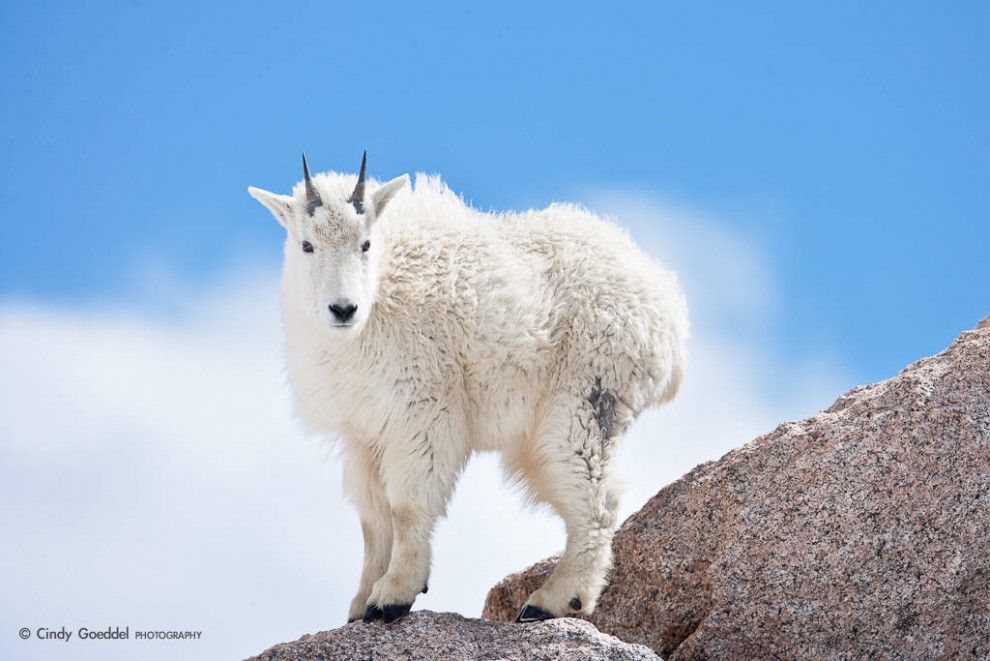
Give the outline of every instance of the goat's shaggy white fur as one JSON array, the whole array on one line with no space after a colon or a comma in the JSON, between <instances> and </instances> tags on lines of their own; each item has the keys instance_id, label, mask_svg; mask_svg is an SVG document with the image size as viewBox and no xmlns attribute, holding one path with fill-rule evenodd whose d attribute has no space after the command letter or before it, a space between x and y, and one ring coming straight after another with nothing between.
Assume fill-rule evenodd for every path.
<instances>
[{"instance_id":1,"label":"goat's shaggy white fur","mask_svg":"<svg viewBox=\"0 0 990 661\"><path fill-rule=\"evenodd\" d=\"M577 206L558 203L537 212L493 214L471 208L434 176L417 175L414 191L404 187L406 176L385 184L368 181L366 211L360 215L348 201L356 177L327 172L311 179L323 204L308 214L303 181L290 197L249 189L287 227L282 302L290 380L300 416L312 428L341 438L346 491L358 509L365 541L365 564L348 617L401 616L427 584L430 567L430 538L436 519L443 514L459 474L473 451L500 451L508 473L526 487L533 499L550 504L566 523L567 546L550 579L527 600L527 618L592 613L607 578L618 500L612 463L614 442L641 410L673 398L682 380L688 324L686 303L675 276L644 255L621 228ZM341 300L358 305L352 324L337 324L326 308ZM306 240L313 252L299 248Z\"/></svg>"}]
</instances>

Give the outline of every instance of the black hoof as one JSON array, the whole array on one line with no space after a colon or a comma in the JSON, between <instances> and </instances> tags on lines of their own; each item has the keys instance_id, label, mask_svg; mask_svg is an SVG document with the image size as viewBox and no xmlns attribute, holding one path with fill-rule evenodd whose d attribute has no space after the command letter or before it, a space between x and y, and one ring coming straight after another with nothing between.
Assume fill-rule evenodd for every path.
<instances>
[{"instance_id":1,"label":"black hoof","mask_svg":"<svg viewBox=\"0 0 990 661\"><path fill-rule=\"evenodd\" d=\"M575 611L580 611L582 607L582 603L580 599L576 597L569 601L570 608Z\"/></svg>"},{"instance_id":2,"label":"black hoof","mask_svg":"<svg viewBox=\"0 0 990 661\"><path fill-rule=\"evenodd\" d=\"M382 609L382 618L384 623L391 623L409 613L411 608L412 604L391 604L389 605L385 605Z\"/></svg>"},{"instance_id":3,"label":"black hoof","mask_svg":"<svg viewBox=\"0 0 990 661\"><path fill-rule=\"evenodd\" d=\"M383 617L383 610L373 605L369 605L366 610L362 619L365 622L370 622Z\"/></svg>"},{"instance_id":4,"label":"black hoof","mask_svg":"<svg viewBox=\"0 0 990 661\"><path fill-rule=\"evenodd\" d=\"M421 593L425 594L428 593L429 586L427 585L429 584L424 584L424 586L421 591Z\"/></svg>"},{"instance_id":5,"label":"black hoof","mask_svg":"<svg viewBox=\"0 0 990 661\"><path fill-rule=\"evenodd\" d=\"M356 621L361 618L349 618L347 621L347 625Z\"/></svg>"},{"instance_id":6,"label":"black hoof","mask_svg":"<svg viewBox=\"0 0 990 661\"><path fill-rule=\"evenodd\" d=\"M516 623L525 623L541 621L554 618L554 615L538 607L531 605L526 605L519 614L516 619Z\"/></svg>"}]
</instances>

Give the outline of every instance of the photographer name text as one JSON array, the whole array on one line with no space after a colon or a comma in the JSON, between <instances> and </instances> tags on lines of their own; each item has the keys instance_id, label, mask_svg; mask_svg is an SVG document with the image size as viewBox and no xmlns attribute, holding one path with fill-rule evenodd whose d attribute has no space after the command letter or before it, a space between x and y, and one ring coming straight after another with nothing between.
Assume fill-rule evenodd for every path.
<instances>
[{"instance_id":1,"label":"photographer name text","mask_svg":"<svg viewBox=\"0 0 990 661\"><path fill-rule=\"evenodd\" d=\"M84 627L73 630L63 626L58 628L48 627L40 627L33 630L25 627L19 630L19 637L25 640L32 638L43 640L68 642L73 639L83 640L200 640L203 631L178 630L138 629L132 631L130 626L121 627L117 626L95 629Z\"/></svg>"}]
</instances>

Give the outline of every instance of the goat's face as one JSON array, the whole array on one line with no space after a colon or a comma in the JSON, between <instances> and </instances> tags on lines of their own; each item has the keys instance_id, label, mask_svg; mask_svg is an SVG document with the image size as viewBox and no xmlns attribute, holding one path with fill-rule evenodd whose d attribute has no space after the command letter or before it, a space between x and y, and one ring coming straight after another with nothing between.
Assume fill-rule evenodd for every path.
<instances>
[{"instance_id":1,"label":"goat's face","mask_svg":"<svg viewBox=\"0 0 990 661\"><path fill-rule=\"evenodd\" d=\"M316 312L335 330L350 333L358 332L367 318L377 290L379 245L372 227L363 217L344 207L335 208L325 205L314 211L313 215L299 214L296 227L289 230L285 247L285 267L295 273L294 283L308 283L308 293Z\"/></svg>"},{"instance_id":2,"label":"goat's face","mask_svg":"<svg viewBox=\"0 0 990 661\"><path fill-rule=\"evenodd\" d=\"M304 180L296 187L294 196L279 195L249 187L249 193L267 207L287 230L284 269L295 289L291 294L312 307L312 312L323 319L333 332L345 336L358 334L367 320L377 292L381 248L376 223L387 203L409 180L405 174L373 190L369 203L365 203L364 161L356 188L350 193L347 184L353 184L353 177L333 174L311 178L304 160Z\"/></svg>"}]
</instances>

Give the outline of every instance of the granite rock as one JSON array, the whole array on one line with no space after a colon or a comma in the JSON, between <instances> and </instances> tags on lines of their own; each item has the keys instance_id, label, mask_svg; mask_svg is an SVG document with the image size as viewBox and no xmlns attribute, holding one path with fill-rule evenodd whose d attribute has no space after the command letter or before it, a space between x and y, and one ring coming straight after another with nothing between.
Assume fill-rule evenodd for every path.
<instances>
[{"instance_id":1,"label":"granite rock","mask_svg":"<svg viewBox=\"0 0 990 661\"><path fill-rule=\"evenodd\" d=\"M917 362L887 381L853 389L825 411L801 421L787 423L716 461L701 465L659 493L624 523L614 540L615 561L611 581L590 619L600 630L626 641L645 644L668 659L733 658L990 658L990 316L939 355ZM531 591L543 582L553 566L553 558L503 580L488 595L484 617L511 621Z\"/></svg>"},{"instance_id":2,"label":"granite rock","mask_svg":"<svg viewBox=\"0 0 990 661\"><path fill-rule=\"evenodd\" d=\"M523 625L465 618L457 614L416 611L392 624L355 622L337 629L304 636L296 641L276 645L252 659L259 661L312 661L346 659L431 660L443 659L486 660L539 660L564 659L582 661L657 661L659 657L647 647L626 643L600 632L587 621L568 618Z\"/></svg>"}]
</instances>

